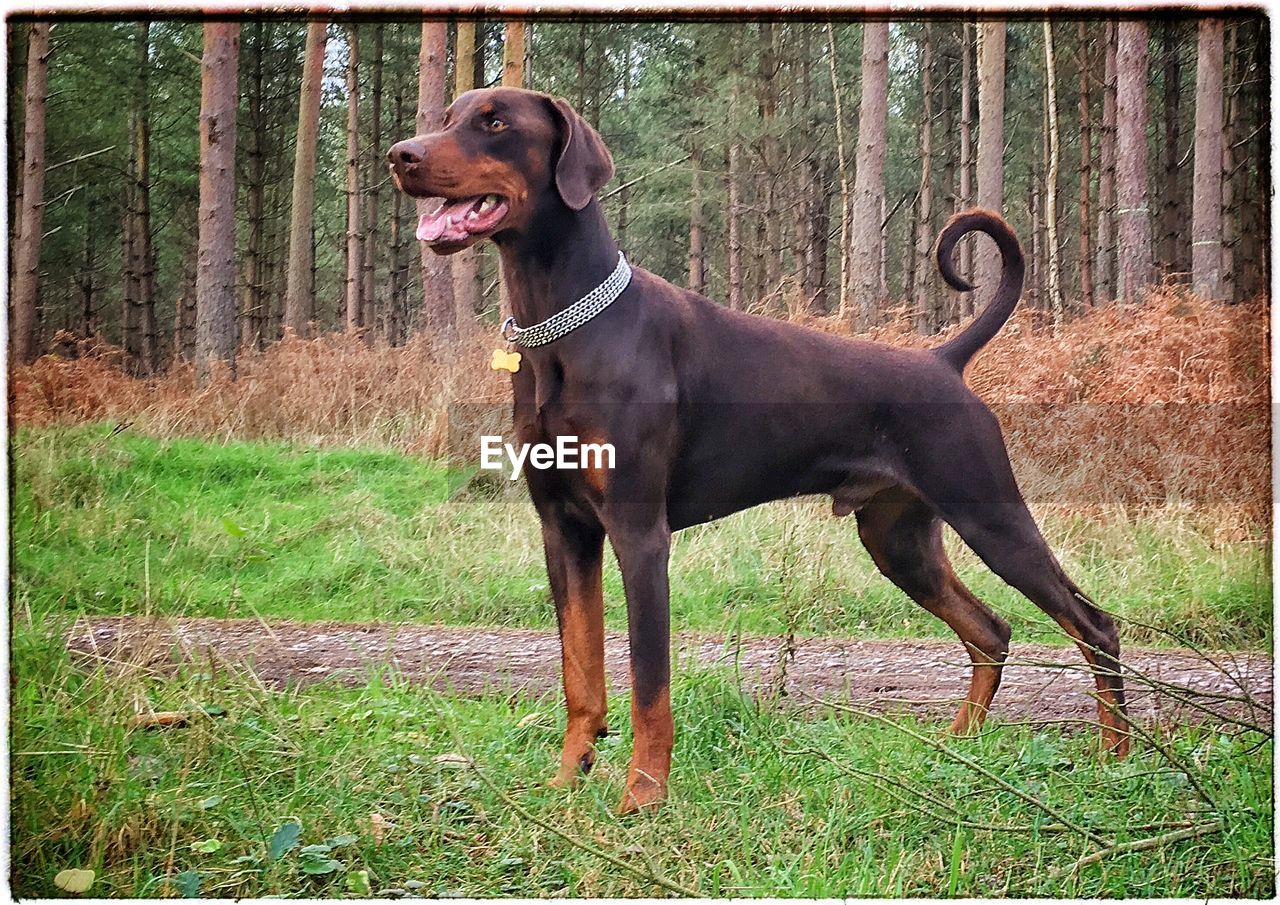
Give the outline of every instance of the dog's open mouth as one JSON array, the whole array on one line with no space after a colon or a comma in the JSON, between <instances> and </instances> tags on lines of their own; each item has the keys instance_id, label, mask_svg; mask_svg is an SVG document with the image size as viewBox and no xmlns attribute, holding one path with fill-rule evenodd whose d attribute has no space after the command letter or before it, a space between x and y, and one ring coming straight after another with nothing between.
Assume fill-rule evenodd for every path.
<instances>
[{"instance_id":1,"label":"dog's open mouth","mask_svg":"<svg viewBox=\"0 0 1280 905\"><path fill-rule=\"evenodd\" d=\"M484 234L494 229L508 212L509 206L506 199L496 193L459 199L426 198L427 206L438 205L432 212L422 214L415 234L418 240L432 244L443 244L461 242L473 236Z\"/></svg>"}]
</instances>

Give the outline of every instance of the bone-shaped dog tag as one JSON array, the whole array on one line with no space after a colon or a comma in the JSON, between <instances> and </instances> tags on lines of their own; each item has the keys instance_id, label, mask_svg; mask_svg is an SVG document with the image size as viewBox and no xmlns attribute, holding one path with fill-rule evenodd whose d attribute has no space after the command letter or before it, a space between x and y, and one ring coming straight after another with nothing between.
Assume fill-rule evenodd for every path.
<instances>
[{"instance_id":1,"label":"bone-shaped dog tag","mask_svg":"<svg viewBox=\"0 0 1280 905\"><path fill-rule=\"evenodd\" d=\"M505 370L515 374L519 369L522 356L517 352L508 352L501 349L494 349L490 365L491 369L496 370Z\"/></svg>"}]
</instances>

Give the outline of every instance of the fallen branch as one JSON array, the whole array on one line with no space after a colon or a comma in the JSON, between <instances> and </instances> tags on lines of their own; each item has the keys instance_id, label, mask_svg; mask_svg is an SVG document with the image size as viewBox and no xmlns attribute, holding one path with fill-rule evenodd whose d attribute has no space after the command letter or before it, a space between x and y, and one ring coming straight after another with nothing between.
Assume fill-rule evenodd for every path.
<instances>
[{"instance_id":1,"label":"fallen branch","mask_svg":"<svg viewBox=\"0 0 1280 905\"><path fill-rule=\"evenodd\" d=\"M983 823L969 820L966 815L953 805L934 796L922 789L883 774L840 763L823 751L810 747L794 750L777 746L780 752L790 755L813 755L827 761L839 771L856 779L870 779L881 784L880 790L908 808L933 819L953 826L977 830L1004 833L1061 832L1069 828L1056 824L1048 824L1038 827ZM895 793L889 786L901 789L908 794L925 800L953 816L932 811Z\"/></svg>"},{"instance_id":2,"label":"fallen branch","mask_svg":"<svg viewBox=\"0 0 1280 905\"><path fill-rule=\"evenodd\" d=\"M471 769L484 785L520 817L555 835L571 845L597 857L640 878L684 897L697 898L703 895L698 891L681 885L652 870L647 873L630 863L588 843L578 840L563 830L535 816L498 787L477 765L474 759L466 756L462 742L453 723L450 719L447 727L457 749L463 752Z\"/></svg>"},{"instance_id":3,"label":"fallen branch","mask_svg":"<svg viewBox=\"0 0 1280 905\"><path fill-rule=\"evenodd\" d=\"M1140 840L1115 844L1086 856L1067 866L1050 872L1048 879L1059 879L1106 858L1121 854L1150 850L1179 841L1219 832L1223 829L1223 823L1220 819L1207 823Z\"/></svg>"},{"instance_id":4,"label":"fallen branch","mask_svg":"<svg viewBox=\"0 0 1280 905\"><path fill-rule=\"evenodd\" d=\"M1066 828L1105 848L1114 844L1097 833L1070 820L1057 810L1034 796L1016 787L975 761L928 737L877 713L853 706L837 704L814 697L801 690L801 695L823 706L872 719L898 730L990 780L998 786L1055 819Z\"/></svg>"},{"instance_id":5,"label":"fallen branch","mask_svg":"<svg viewBox=\"0 0 1280 905\"><path fill-rule=\"evenodd\" d=\"M1127 718L1114 703L1106 700L1100 695L1093 695L1098 703L1114 715L1124 719L1128 727L1130 735L1137 735L1157 749L1173 767L1183 774L1195 789L1203 801L1215 812L1222 812L1216 801L1201 782L1196 772L1187 766L1173 751L1158 740L1154 734L1149 732L1138 722Z\"/></svg>"}]
</instances>

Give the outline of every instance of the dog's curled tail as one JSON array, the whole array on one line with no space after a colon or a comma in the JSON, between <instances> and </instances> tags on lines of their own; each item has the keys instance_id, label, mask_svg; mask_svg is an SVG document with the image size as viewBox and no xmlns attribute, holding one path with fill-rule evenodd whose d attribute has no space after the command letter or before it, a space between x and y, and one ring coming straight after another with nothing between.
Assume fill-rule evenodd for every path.
<instances>
[{"instance_id":1,"label":"dog's curled tail","mask_svg":"<svg viewBox=\"0 0 1280 905\"><path fill-rule=\"evenodd\" d=\"M1001 253L1003 266L1000 283L993 299L961 333L933 350L938 356L961 372L976 353L991 340L1011 316L1020 297L1024 281L1025 259L1016 235L1006 221L995 212L978 207L954 214L939 234L935 249L935 258L941 275L954 290L965 292L973 290L974 286L956 272L953 254L957 242L967 234L977 231L985 233L995 241Z\"/></svg>"}]
</instances>

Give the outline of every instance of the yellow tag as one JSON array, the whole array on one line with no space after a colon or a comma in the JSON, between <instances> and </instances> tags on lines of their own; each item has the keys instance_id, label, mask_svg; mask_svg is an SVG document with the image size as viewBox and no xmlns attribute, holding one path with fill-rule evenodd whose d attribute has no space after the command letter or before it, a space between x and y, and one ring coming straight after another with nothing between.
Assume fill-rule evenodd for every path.
<instances>
[{"instance_id":1,"label":"yellow tag","mask_svg":"<svg viewBox=\"0 0 1280 905\"><path fill-rule=\"evenodd\" d=\"M521 354L516 352L509 352L499 349L495 349L492 356L490 367L494 370L506 370L514 374L520 369Z\"/></svg>"}]
</instances>

